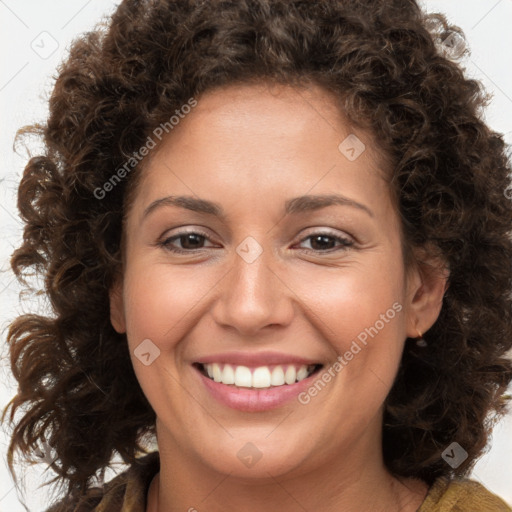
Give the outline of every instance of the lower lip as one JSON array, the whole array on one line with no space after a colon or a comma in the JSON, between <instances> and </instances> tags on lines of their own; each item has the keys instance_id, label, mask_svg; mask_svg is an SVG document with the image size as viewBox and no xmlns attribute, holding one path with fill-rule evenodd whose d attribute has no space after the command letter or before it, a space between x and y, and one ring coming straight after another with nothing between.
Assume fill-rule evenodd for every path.
<instances>
[{"instance_id":1,"label":"lower lip","mask_svg":"<svg viewBox=\"0 0 512 512\"><path fill-rule=\"evenodd\" d=\"M305 391L310 386L312 381L317 377L318 371L301 381L294 384L261 389L238 387L223 384L215 381L207 377L196 367L195 370L201 378L206 388L213 397L223 404L233 409L248 412L260 412L275 409L296 398L300 393Z\"/></svg>"}]
</instances>

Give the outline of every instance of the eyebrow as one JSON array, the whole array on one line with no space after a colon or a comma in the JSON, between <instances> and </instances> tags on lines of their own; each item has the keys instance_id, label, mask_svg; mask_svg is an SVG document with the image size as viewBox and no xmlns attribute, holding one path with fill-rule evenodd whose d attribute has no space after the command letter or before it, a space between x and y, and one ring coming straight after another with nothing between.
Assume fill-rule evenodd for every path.
<instances>
[{"instance_id":1,"label":"eyebrow","mask_svg":"<svg viewBox=\"0 0 512 512\"><path fill-rule=\"evenodd\" d=\"M197 198L190 196L167 196L154 201L143 211L143 220L155 210L163 206L175 206L197 212L213 215L219 217L225 217L225 214L222 208L219 204L206 200Z\"/></svg>"},{"instance_id":2,"label":"eyebrow","mask_svg":"<svg viewBox=\"0 0 512 512\"><path fill-rule=\"evenodd\" d=\"M370 217L374 217L373 212L366 206L354 200L338 194L331 194L327 195L305 195L285 201L285 214L295 214L313 211L330 206L335 205L350 206L366 212ZM174 206L197 212L212 215L224 219L226 215L221 205L214 202L189 196L167 196L154 201L144 210L142 218L144 219L157 209L164 206Z\"/></svg>"},{"instance_id":3,"label":"eyebrow","mask_svg":"<svg viewBox=\"0 0 512 512\"><path fill-rule=\"evenodd\" d=\"M370 217L374 217L373 212L366 206L354 200L338 194L331 194L327 195L306 195L294 198L285 202L285 210L286 214L290 214L301 213L307 211L312 211L334 205L350 206L361 210L367 213Z\"/></svg>"}]
</instances>

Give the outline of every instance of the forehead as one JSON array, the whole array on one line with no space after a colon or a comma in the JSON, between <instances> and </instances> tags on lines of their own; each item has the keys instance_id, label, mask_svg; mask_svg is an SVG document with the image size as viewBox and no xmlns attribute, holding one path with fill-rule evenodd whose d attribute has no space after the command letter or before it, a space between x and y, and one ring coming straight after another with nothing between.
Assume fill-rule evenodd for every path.
<instances>
[{"instance_id":1,"label":"forehead","mask_svg":"<svg viewBox=\"0 0 512 512\"><path fill-rule=\"evenodd\" d=\"M303 195L315 187L325 188L314 192L327 192L334 187L340 174L344 175L341 183L359 182L358 188L368 187L368 179L380 178L378 185L380 189L385 185L382 179L386 174L380 152L370 133L354 129L345 117L334 94L317 85L300 88L294 86L257 83L224 87L209 91L197 99L197 104L162 141L144 165L140 194L143 203L154 199L166 185L183 193L214 193L218 197L231 192L247 197L251 192L263 192L265 183L283 191L292 186L296 188L296 195ZM354 155L354 151L362 153L355 159L347 158Z\"/></svg>"},{"instance_id":2,"label":"forehead","mask_svg":"<svg viewBox=\"0 0 512 512\"><path fill-rule=\"evenodd\" d=\"M292 138L297 139L318 129L336 132L341 136L351 129L338 104L340 100L332 93L316 84L301 87L265 82L256 83L239 84L216 88L199 97L198 102L192 113L182 120L177 130L173 130L169 137L177 143L185 136L188 140L194 135L206 139L214 135L225 135L226 142L235 140L243 135L248 136L253 135L258 140L267 134L267 138L277 137L280 142ZM245 146L249 146L250 139L244 139ZM204 135L209 131L209 137Z\"/></svg>"}]
</instances>

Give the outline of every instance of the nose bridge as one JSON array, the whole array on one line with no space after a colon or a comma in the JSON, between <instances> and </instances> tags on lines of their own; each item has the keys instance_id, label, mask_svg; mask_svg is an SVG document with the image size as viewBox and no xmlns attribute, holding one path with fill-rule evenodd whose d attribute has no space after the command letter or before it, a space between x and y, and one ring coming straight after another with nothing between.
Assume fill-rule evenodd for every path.
<instances>
[{"instance_id":1,"label":"nose bridge","mask_svg":"<svg viewBox=\"0 0 512 512\"><path fill-rule=\"evenodd\" d=\"M254 333L265 326L273 324L286 324L291 320L292 310L292 305L286 293L286 288L272 270L274 256L270 250L264 250L261 244L252 237L248 237L236 247L236 254L233 254L233 267L222 283L217 305L213 308L214 317L219 324L230 325L247 334Z\"/></svg>"}]
</instances>

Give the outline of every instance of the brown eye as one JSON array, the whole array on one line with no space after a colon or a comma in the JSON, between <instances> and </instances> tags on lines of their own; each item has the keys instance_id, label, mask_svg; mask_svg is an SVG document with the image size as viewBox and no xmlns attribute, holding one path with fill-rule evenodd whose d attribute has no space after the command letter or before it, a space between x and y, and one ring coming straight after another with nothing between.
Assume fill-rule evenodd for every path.
<instances>
[{"instance_id":1,"label":"brown eye","mask_svg":"<svg viewBox=\"0 0 512 512\"><path fill-rule=\"evenodd\" d=\"M190 253L196 250L207 248L209 248L204 246L205 241L208 240L207 235L199 232L182 232L165 239L159 243L159 245L169 251L177 253Z\"/></svg>"},{"instance_id":2,"label":"brown eye","mask_svg":"<svg viewBox=\"0 0 512 512\"><path fill-rule=\"evenodd\" d=\"M183 249L194 249L201 248L202 244L204 244L204 236L194 233L188 233L177 237Z\"/></svg>"},{"instance_id":3,"label":"brown eye","mask_svg":"<svg viewBox=\"0 0 512 512\"><path fill-rule=\"evenodd\" d=\"M317 233L307 237L303 239L301 243L309 240L310 246L305 248L308 250L312 250L316 252L332 252L338 250L342 250L353 245L353 242L347 239L342 237L336 236L326 233ZM336 243L338 245L336 248Z\"/></svg>"}]
</instances>

